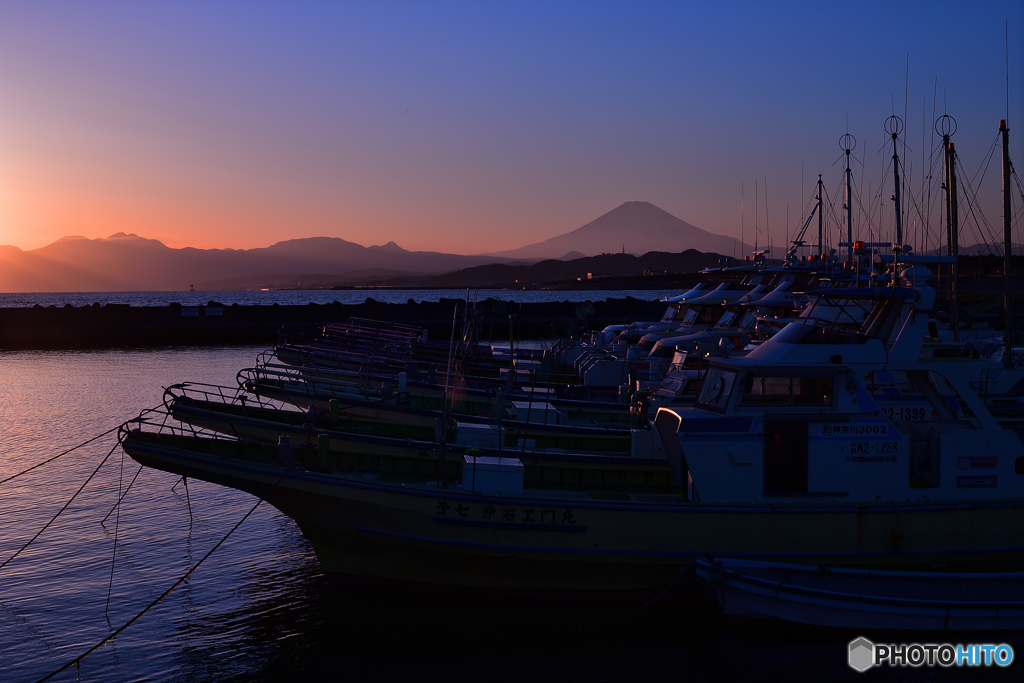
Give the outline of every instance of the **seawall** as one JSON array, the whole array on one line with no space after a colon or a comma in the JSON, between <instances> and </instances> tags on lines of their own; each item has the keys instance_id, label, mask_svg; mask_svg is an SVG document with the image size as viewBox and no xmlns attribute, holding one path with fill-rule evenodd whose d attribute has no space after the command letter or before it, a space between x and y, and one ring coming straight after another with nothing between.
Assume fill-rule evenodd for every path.
<instances>
[{"instance_id":1,"label":"seawall","mask_svg":"<svg viewBox=\"0 0 1024 683\"><path fill-rule=\"evenodd\" d=\"M124 347L235 345L277 342L283 329L346 322L352 318L375 319L427 328L431 339L448 339L456 309L460 326L466 309L465 300L443 299L437 302L389 304L368 299L362 304L311 304L303 306L225 306L212 301L205 306L134 307L113 304L76 307L0 308L0 350ZM533 339L575 335L610 325L661 318L665 303L628 298L589 302L514 303L489 298L476 304L479 339L508 340L511 330L517 339Z\"/></svg>"}]
</instances>

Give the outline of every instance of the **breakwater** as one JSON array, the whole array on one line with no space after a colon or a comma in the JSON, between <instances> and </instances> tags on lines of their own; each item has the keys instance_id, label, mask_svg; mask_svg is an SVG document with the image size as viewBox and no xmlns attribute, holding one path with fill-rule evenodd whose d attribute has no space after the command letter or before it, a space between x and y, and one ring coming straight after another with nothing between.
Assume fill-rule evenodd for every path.
<instances>
[{"instance_id":1,"label":"breakwater","mask_svg":"<svg viewBox=\"0 0 1024 683\"><path fill-rule=\"evenodd\" d=\"M202 306L132 306L121 304L58 307L0 308L0 350L226 345L275 343L284 330L347 321L353 318L381 320L426 328L433 339L448 339L454 318L460 327L466 314L466 301L455 299L387 304L369 298L361 304L328 304L249 306L223 305L213 300ZM508 340L511 332L517 339L572 336L609 325L660 318L666 304L627 297L602 301L518 303L489 298L475 304L479 339Z\"/></svg>"}]
</instances>

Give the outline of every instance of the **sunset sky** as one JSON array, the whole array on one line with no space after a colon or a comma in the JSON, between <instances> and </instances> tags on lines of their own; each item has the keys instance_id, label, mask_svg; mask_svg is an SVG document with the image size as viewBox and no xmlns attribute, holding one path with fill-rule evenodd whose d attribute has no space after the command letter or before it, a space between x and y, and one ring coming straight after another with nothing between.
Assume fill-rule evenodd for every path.
<instances>
[{"instance_id":1,"label":"sunset sky","mask_svg":"<svg viewBox=\"0 0 1024 683\"><path fill-rule=\"evenodd\" d=\"M979 178L1007 110L1006 29L1008 20L1011 157L1024 169L1024 2L539 2L515 2L13 2L0 4L0 243L33 250L68 234L102 238L121 230L160 240L170 246L253 248L296 237L335 236L369 246L393 240L404 247L466 254L510 249L567 232L628 200L646 200L708 231L740 237L741 182L746 196L746 241L753 242L754 184L767 182L768 216L759 197L759 227L769 226L777 245L788 221L794 230L818 172L834 194L841 180L839 137L849 129L858 141L855 178L876 195L887 158L882 122L894 111L907 119L909 190L919 193L923 160L938 140L931 137L933 95L937 90L936 115L946 111L959 121L955 141L965 167ZM980 185L982 207L993 226L1001 225L998 150Z\"/></svg>"}]
</instances>

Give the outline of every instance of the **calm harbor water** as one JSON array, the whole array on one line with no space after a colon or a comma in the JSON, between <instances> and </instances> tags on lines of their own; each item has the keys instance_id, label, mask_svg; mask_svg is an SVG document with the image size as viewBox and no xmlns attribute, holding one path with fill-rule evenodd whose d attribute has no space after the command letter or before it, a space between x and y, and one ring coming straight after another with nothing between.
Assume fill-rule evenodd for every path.
<instances>
[{"instance_id":1,"label":"calm harbor water","mask_svg":"<svg viewBox=\"0 0 1024 683\"><path fill-rule=\"evenodd\" d=\"M772 680L1005 680L1019 676L1020 663L1007 670L875 670L860 676L845 666L845 648L852 635L723 625L667 604L537 604L527 595L497 600L327 587L313 552L291 520L264 504L182 585L118 637L54 681L282 681L305 680L499 681ZM177 485L173 475L144 469L118 512L100 523L139 468L119 451L110 435L0 487L0 563L6 561L54 515L113 448L109 459L66 511L27 550L0 570L0 681L36 681L93 646L161 594L212 548L256 501L247 494L196 481ZM160 402L163 386L185 379L230 384L239 368L251 364L262 347L0 353L0 480L100 433ZM993 642L1009 641L1024 658L1024 643L1014 635Z\"/></svg>"},{"instance_id":2,"label":"calm harbor water","mask_svg":"<svg viewBox=\"0 0 1024 683\"><path fill-rule=\"evenodd\" d=\"M329 304L335 301L344 304L359 304L370 298L382 303L405 303L411 299L417 302L466 298L467 289L353 289L348 290L197 291L139 292L74 292L0 293L0 308L31 307L35 305L62 307L69 304L76 307L110 303L137 306L166 306L174 302L187 306L205 305L210 300L226 305L238 304L243 305L305 305L309 303ZM600 300L630 297L643 300L656 300L679 294L679 290L574 290L568 291L544 290L481 289L469 291L470 301L490 298L521 303Z\"/></svg>"}]
</instances>

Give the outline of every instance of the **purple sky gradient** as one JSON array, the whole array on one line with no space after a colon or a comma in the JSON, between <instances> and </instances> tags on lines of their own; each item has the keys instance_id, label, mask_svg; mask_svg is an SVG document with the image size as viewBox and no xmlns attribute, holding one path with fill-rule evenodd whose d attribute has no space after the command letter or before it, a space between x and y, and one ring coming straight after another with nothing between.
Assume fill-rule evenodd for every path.
<instances>
[{"instance_id":1,"label":"purple sky gradient","mask_svg":"<svg viewBox=\"0 0 1024 683\"><path fill-rule=\"evenodd\" d=\"M336 236L366 245L396 241L405 248L466 253L510 249L567 232L628 200L646 200L708 231L740 237L740 187L745 186L745 240L753 243L754 183L767 181L769 215L760 196L758 226L770 225L774 245L784 242L787 203L794 231L819 172L832 196L842 180L838 138L850 128L866 166L854 168L864 198L871 183L875 223L890 231L892 187L877 192L890 151L883 149L883 121L894 110L903 117L909 52L908 190L918 195L928 152L936 78L938 115L947 110L960 124L954 140L970 176L983 167L1007 108L1005 26L1009 24L1011 157L1024 169L1024 11L1020 2L705 3L701 2L487 2L294 2L6 3L0 6L0 243L35 249L68 234L101 237L124 230L180 246L251 248L294 237ZM981 208L996 229L1001 225L998 152L980 187ZM933 192L932 243L938 234L938 194Z\"/></svg>"}]
</instances>

